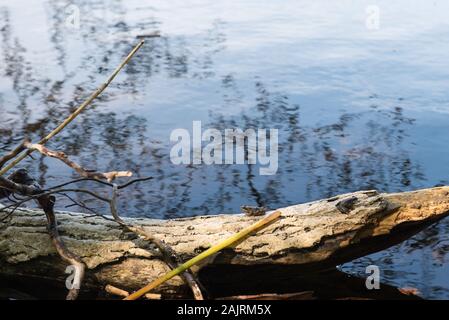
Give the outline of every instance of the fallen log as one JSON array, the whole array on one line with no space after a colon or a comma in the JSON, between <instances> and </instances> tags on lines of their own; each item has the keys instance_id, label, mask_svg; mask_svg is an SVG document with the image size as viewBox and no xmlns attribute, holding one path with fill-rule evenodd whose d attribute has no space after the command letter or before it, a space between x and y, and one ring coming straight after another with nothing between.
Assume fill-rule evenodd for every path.
<instances>
[{"instance_id":1,"label":"fallen log","mask_svg":"<svg viewBox=\"0 0 449 320\"><path fill-rule=\"evenodd\" d=\"M375 190L355 192L317 201L278 209L282 214L281 219L235 246L224 250L194 269L207 289L209 280L219 277L237 267L245 268L249 280L252 271L248 266L257 266L259 278L263 268L282 268L287 265L294 268L296 274L316 273L331 269L337 265L388 247L398 243L449 214L449 187L438 187L416 191L391 194L380 194ZM85 292L102 292L107 284L129 291L134 290L167 272L168 268L155 248L133 234L125 231L115 223L97 216L67 212L57 212L61 234L69 249L81 257L88 269L84 286ZM20 209L0 225L0 281L6 282L16 280L23 283L51 283L62 288L68 275L64 273L66 267L56 254L46 230L45 216L40 210ZM237 214L229 215L200 216L169 220L143 219L124 219L144 228L147 232L164 241L174 249L183 260L189 259L223 239L254 223L259 218ZM176 277L154 290L165 296L185 296L189 293L181 279ZM233 278L227 274L226 295L258 293L247 287L247 292L241 293L231 291ZM215 297L221 294L216 287L212 290ZM294 288L293 292L297 292L302 288Z\"/></svg>"}]
</instances>

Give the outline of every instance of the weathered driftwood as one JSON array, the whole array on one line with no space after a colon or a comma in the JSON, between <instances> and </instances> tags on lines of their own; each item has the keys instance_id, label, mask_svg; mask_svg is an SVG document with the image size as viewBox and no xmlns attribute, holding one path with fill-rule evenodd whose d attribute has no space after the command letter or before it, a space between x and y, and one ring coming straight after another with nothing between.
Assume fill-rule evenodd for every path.
<instances>
[{"instance_id":1,"label":"weathered driftwood","mask_svg":"<svg viewBox=\"0 0 449 320\"><path fill-rule=\"evenodd\" d=\"M234 272L235 267L241 267L251 276L247 266L268 267L294 266L298 273L317 272L385 248L400 242L429 224L447 215L449 211L449 187L439 187L417 191L392 194L380 194L375 191L362 191L313 202L279 209L282 213L281 219L234 247L220 253L193 271L198 272L201 268L200 278L207 287L207 278L220 277L218 273ZM133 234L125 232L115 223L98 217L66 212L57 212L61 234L70 250L80 256L88 267L86 289L97 289L109 284L130 291L143 285L169 271L156 250ZM67 276L64 272L65 266L58 258L46 232L45 216L38 210L20 209L0 226L0 275L2 279L28 279L49 280L55 283L63 284ZM133 219L133 224L141 225L150 233L163 240L177 252L182 259L188 259L223 239L255 222L258 218L241 215L228 215L202 216L171 220ZM160 293L182 295L188 293L180 278L174 278L155 291ZM232 277L227 274L226 286L232 286ZM209 272L215 268L219 270L216 274Z\"/></svg>"}]
</instances>

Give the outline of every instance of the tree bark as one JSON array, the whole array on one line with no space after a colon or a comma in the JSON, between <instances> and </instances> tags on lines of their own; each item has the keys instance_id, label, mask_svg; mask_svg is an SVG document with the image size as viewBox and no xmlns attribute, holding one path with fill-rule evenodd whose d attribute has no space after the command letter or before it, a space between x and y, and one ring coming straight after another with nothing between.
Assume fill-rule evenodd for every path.
<instances>
[{"instance_id":1,"label":"tree bark","mask_svg":"<svg viewBox=\"0 0 449 320\"><path fill-rule=\"evenodd\" d=\"M439 187L415 191L391 194L380 194L375 190L351 193L317 201L278 209L282 214L281 219L235 246L222 251L193 270L206 288L213 278L219 277L236 268L243 268L251 278L251 266L257 265L259 278L263 268L294 268L295 273L307 274L321 272L337 265L388 247L398 243L447 215L449 211L449 187ZM155 248L133 234L122 230L117 224L97 216L67 212L57 212L60 232L69 249L81 257L87 267L87 276L84 288L90 292L101 290L108 284L131 292L169 271ZM19 209L6 221L0 224L0 281L6 282L16 278L23 282L36 281L53 282L62 287L67 276L64 263L58 258L46 230L45 215L40 210ZM145 228L147 232L164 241L176 251L182 259L186 260L253 223L260 218L236 214L228 215L200 216L169 220L143 219L124 219ZM184 296L189 292L180 278L175 277L154 291L166 295ZM226 287L233 287L232 278L227 274ZM225 294L233 294L232 289Z\"/></svg>"}]
</instances>

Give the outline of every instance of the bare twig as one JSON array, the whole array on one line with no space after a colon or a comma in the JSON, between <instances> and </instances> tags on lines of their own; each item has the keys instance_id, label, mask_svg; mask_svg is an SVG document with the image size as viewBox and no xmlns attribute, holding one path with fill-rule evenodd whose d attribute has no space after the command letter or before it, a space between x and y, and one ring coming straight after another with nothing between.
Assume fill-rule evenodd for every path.
<instances>
[{"instance_id":1,"label":"bare twig","mask_svg":"<svg viewBox=\"0 0 449 320\"><path fill-rule=\"evenodd\" d=\"M42 191L48 191L61 188L62 187L72 184L79 183L77 182L92 181L101 184L111 187L112 187L112 183L111 183L101 180L93 178L80 178L72 180L71 180L48 188Z\"/></svg>"},{"instance_id":2,"label":"bare twig","mask_svg":"<svg viewBox=\"0 0 449 320\"><path fill-rule=\"evenodd\" d=\"M28 185L17 183L10 179L2 177L0 177L0 188L9 192L15 192L20 194L29 196L30 195L36 195L40 193L40 191L38 188L32 187Z\"/></svg>"},{"instance_id":3,"label":"bare twig","mask_svg":"<svg viewBox=\"0 0 449 320\"><path fill-rule=\"evenodd\" d=\"M140 182L147 181L153 179L153 177L145 177L143 178L138 178L130 181L122 185L118 185L117 189L119 190L127 187L135 183Z\"/></svg>"},{"instance_id":4,"label":"bare twig","mask_svg":"<svg viewBox=\"0 0 449 320\"><path fill-rule=\"evenodd\" d=\"M0 170L4 165L4 164L14 158L25 149L24 144L24 142L23 142L20 144L15 148L7 154L1 158L0 159Z\"/></svg>"},{"instance_id":5,"label":"bare twig","mask_svg":"<svg viewBox=\"0 0 449 320\"><path fill-rule=\"evenodd\" d=\"M55 194L61 194L71 192L80 193L84 193L90 195L99 200L108 203L110 203L111 199L101 196L96 193L89 190L83 189L54 189L56 190L51 190L29 196L13 205L3 206L5 207L0 208L0 212L5 211L10 208L16 206L20 206L27 202L31 201L32 200L36 200L40 197L45 196L49 196ZM27 189L22 189L25 190Z\"/></svg>"},{"instance_id":6,"label":"bare twig","mask_svg":"<svg viewBox=\"0 0 449 320\"><path fill-rule=\"evenodd\" d=\"M64 189L62 187L79 182L86 181L92 181L112 187L113 184L101 180L90 178L85 178L77 179L42 190L14 183L10 178L12 175L8 178L0 177L0 198L18 193L27 195L27 197L22 199L17 199L17 203L0 208L0 212L5 211L16 206L19 207L29 201L35 200L41 196L47 196L55 194L60 194L66 197L68 192L79 193L84 193L90 195L98 200L102 201L110 205L112 199L101 196L97 193L85 189L71 188ZM117 189L122 189L134 183L151 179L153 177L146 177L133 180L123 185L117 186ZM16 170L13 175L17 175L18 172L26 171L24 169ZM100 216L105 217L99 214L97 214Z\"/></svg>"},{"instance_id":7,"label":"bare twig","mask_svg":"<svg viewBox=\"0 0 449 320\"><path fill-rule=\"evenodd\" d=\"M20 204L19 204L15 203L17 204L12 205L13 209L6 213L6 215L1 218L0 217L0 222L2 222L2 223L12 215L20 206ZM0 211L2 211L6 208L1 208Z\"/></svg>"},{"instance_id":8,"label":"bare twig","mask_svg":"<svg viewBox=\"0 0 449 320\"><path fill-rule=\"evenodd\" d=\"M160 37L160 35L159 31L155 31L155 32L148 33L146 34L142 34L136 35L137 40L138 39L151 38L156 38Z\"/></svg>"},{"instance_id":9,"label":"bare twig","mask_svg":"<svg viewBox=\"0 0 449 320\"><path fill-rule=\"evenodd\" d=\"M108 285L105 286L105 291L110 294L122 297L127 297L129 294L129 292L124 290L120 289L108 284Z\"/></svg>"},{"instance_id":10,"label":"bare twig","mask_svg":"<svg viewBox=\"0 0 449 320\"><path fill-rule=\"evenodd\" d=\"M72 197L66 193L58 193L64 196L72 202L72 204L64 206L66 207L64 208L69 208L74 206L78 206L88 211L97 216L103 216L94 210L81 201L73 199L73 197Z\"/></svg>"},{"instance_id":11,"label":"bare twig","mask_svg":"<svg viewBox=\"0 0 449 320\"><path fill-rule=\"evenodd\" d=\"M312 300L316 299L313 291L302 291L304 292L290 293L281 294L273 293L260 294L248 295L244 295L224 297L219 298L216 300Z\"/></svg>"},{"instance_id":12,"label":"bare twig","mask_svg":"<svg viewBox=\"0 0 449 320\"><path fill-rule=\"evenodd\" d=\"M113 184L105 181L94 178L78 178L80 179L76 179L54 186L53 186L42 191L48 191L56 189L72 184L85 181L91 181L111 187L113 187ZM133 184L138 182L147 181L153 179L153 177L144 177L142 178L138 178L121 185L118 185L117 189L123 189Z\"/></svg>"},{"instance_id":13,"label":"bare twig","mask_svg":"<svg viewBox=\"0 0 449 320\"><path fill-rule=\"evenodd\" d=\"M35 150L46 156L58 159L73 169L81 176L85 178L98 179L104 179L110 182L119 177L128 177L132 176L132 172L128 171L115 171L103 173L101 172L90 171L85 169L75 162L69 159L67 155L64 152L51 150L41 144L34 144L27 141L23 145L29 150Z\"/></svg>"},{"instance_id":14,"label":"bare twig","mask_svg":"<svg viewBox=\"0 0 449 320\"><path fill-rule=\"evenodd\" d=\"M96 90L91 94L87 100L86 100L71 114L56 128L52 131L45 137L38 142L38 143L42 145L49 141L53 137L59 133L69 124L88 106L104 91L121 70L125 66L144 43L144 40L141 40L128 55L124 60L113 72L105 82ZM10 163L6 166L0 170L0 176L4 175L8 171L22 161L25 157L34 151L30 149L23 153L22 153Z\"/></svg>"},{"instance_id":15,"label":"bare twig","mask_svg":"<svg viewBox=\"0 0 449 320\"><path fill-rule=\"evenodd\" d=\"M29 197L14 204L12 209L2 220L6 219L9 216L25 201L35 199L43 210L47 218L47 229L56 250L63 260L69 263L74 269L74 277L72 286L69 290L67 297L68 300L73 300L77 298L81 284L84 278L85 266L79 257L66 248L66 247L58 232L56 218L54 212L54 206L55 200L54 196L47 194L41 192L40 186L36 183L34 179L29 176L26 170L20 169L13 173L7 178L0 177L0 187L9 192L15 192ZM4 211L8 207L2 207L0 211Z\"/></svg>"}]
</instances>

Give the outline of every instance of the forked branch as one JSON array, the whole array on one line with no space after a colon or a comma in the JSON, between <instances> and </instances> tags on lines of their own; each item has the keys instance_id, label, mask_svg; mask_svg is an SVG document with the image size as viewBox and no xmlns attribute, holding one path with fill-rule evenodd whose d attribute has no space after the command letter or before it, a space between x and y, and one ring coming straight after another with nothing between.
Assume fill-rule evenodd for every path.
<instances>
[{"instance_id":1,"label":"forked branch","mask_svg":"<svg viewBox=\"0 0 449 320\"><path fill-rule=\"evenodd\" d=\"M105 172L105 173L87 170L77 163L69 159L69 158L64 152L60 151L54 151L49 149L42 144L32 143L27 141L23 144L27 149L33 151L37 151L46 156L58 159L73 169L81 176L85 178L104 179L110 182L119 177L132 177L132 171L117 171Z\"/></svg>"}]
</instances>

